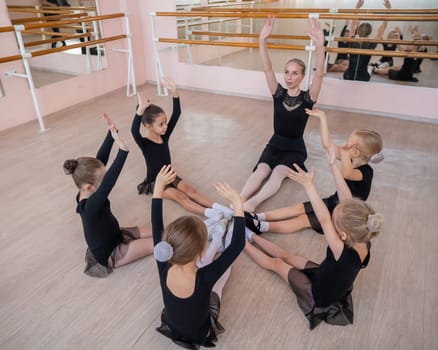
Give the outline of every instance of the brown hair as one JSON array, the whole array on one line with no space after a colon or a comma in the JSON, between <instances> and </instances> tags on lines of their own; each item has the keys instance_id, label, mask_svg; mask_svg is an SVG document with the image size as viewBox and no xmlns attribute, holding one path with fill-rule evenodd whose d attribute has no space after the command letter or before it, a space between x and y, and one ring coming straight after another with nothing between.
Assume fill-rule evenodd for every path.
<instances>
[{"instance_id":1,"label":"brown hair","mask_svg":"<svg viewBox=\"0 0 438 350\"><path fill-rule=\"evenodd\" d=\"M367 37L371 34L372 30L372 27L370 23L361 23L357 29L357 33L359 36L360 37Z\"/></svg>"},{"instance_id":2,"label":"brown hair","mask_svg":"<svg viewBox=\"0 0 438 350\"><path fill-rule=\"evenodd\" d=\"M63 168L66 175L71 175L77 187L80 189L82 185L87 184L93 184L96 182L97 178L96 179L97 170L104 166L104 165L99 159L91 157L81 157L75 160L73 159L66 160L64 163Z\"/></svg>"},{"instance_id":3,"label":"brown hair","mask_svg":"<svg viewBox=\"0 0 438 350\"><path fill-rule=\"evenodd\" d=\"M173 248L173 255L169 262L172 264L184 265L192 261L201 255L205 248L207 243L208 235L205 224L198 217L192 216L183 216L170 223L165 230L163 237Z\"/></svg>"},{"instance_id":4,"label":"brown hair","mask_svg":"<svg viewBox=\"0 0 438 350\"><path fill-rule=\"evenodd\" d=\"M295 63L300 66L300 67L302 71L301 73L304 75L306 70L306 66L304 62L301 60L297 58L295 58L288 60L286 63L286 65L290 63Z\"/></svg>"},{"instance_id":5,"label":"brown hair","mask_svg":"<svg viewBox=\"0 0 438 350\"><path fill-rule=\"evenodd\" d=\"M380 214L376 214L373 208L363 201L355 198L341 202L335 209L336 215L333 215L334 223L335 227L338 232L343 232L347 234L346 244L350 245L354 242L361 242L366 243L379 234L383 225L383 216Z\"/></svg>"},{"instance_id":6,"label":"brown hair","mask_svg":"<svg viewBox=\"0 0 438 350\"><path fill-rule=\"evenodd\" d=\"M162 113L164 113L163 109L156 105L152 104L148 106L148 107L143 114L142 119L142 123L152 125L157 117Z\"/></svg>"},{"instance_id":7,"label":"brown hair","mask_svg":"<svg viewBox=\"0 0 438 350\"><path fill-rule=\"evenodd\" d=\"M377 132L372 130L364 129L358 129L353 132L360 140L360 144L358 146L361 156L364 160L368 162L371 157L376 154L382 151L383 145L383 141L381 135Z\"/></svg>"}]
</instances>

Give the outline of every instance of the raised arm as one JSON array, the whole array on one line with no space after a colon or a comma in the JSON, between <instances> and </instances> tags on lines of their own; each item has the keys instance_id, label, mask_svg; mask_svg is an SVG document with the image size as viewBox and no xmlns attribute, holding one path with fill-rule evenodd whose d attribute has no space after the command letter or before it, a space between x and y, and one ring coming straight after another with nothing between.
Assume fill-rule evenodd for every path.
<instances>
[{"instance_id":1,"label":"raised arm","mask_svg":"<svg viewBox=\"0 0 438 350\"><path fill-rule=\"evenodd\" d=\"M310 109L305 109L306 112L309 116L318 118L320 121L320 128L321 144L327 152L329 148L333 145L335 150L336 156L339 160L340 157L339 150L337 146L333 144L333 143L329 130L328 126L326 113L324 111L317 109L312 110Z\"/></svg>"},{"instance_id":2,"label":"raised arm","mask_svg":"<svg viewBox=\"0 0 438 350\"><path fill-rule=\"evenodd\" d=\"M105 113L104 117L109 127L110 134L114 141L119 147L119 151L117 155L112 164L105 173L99 186L95 192L89 197L87 201L87 205L91 208L95 208L97 210L101 207L106 200L108 196L115 184L122 169L126 159L129 151L124 141L120 137L118 131L116 127L109 117Z\"/></svg>"},{"instance_id":3,"label":"raised arm","mask_svg":"<svg viewBox=\"0 0 438 350\"><path fill-rule=\"evenodd\" d=\"M359 21L356 19L354 19L351 24L351 28L350 35L352 37L354 37L356 34L357 27L359 26ZM360 9L363 5L364 4L364 0L358 0L355 7L356 9Z\"/></svg>"},{"instance_id":4,"label":"raised arm","mask_svg":"<svg viewBox=\"0 0 438 350\"><path fill-rule=\"evenodd\" d=\"M317 218L320 223L324 233L325 238L336 260L338 260L343 250L344 245L333 225L330 214L326 206L322 200L313 182L314 170L309 173L307 173L300 168L296 163L294 166L298 171L289 170L288 177L303 185L309 198Z\"/></svg>"},{"instance_id":5,"label":"raised arm","mask_svg":"<svg viewBox=\"0 0 438 350\"><path fill-rule=\"evenodd\" d=\"M383 39L384 33L387 27L387 22L386 20L382 22L382 23L379 27L376 36L376 38L381 39ZM387 9L391 9L391 5L390 0L384 0L384 5Z\"/></svg>"},{"instance_id":6,"label":"raised arm","mask_svg":"<svg viewBox=\"0 0 438 350\"><path fill-rule=\"evenodd\" d=\"M259 35L259 49L264 71L267 84L270 91L273 96L277 90L278 82L272 67L272 63L270 58L268 52L266 45L266 41L269 36L272 32L275 20L275 17L268 17Z\"/></svg>"},{"instance_id":7,"label":"raised arm","mask_svg":"<svg viewBox=\"0 0 438 350\"><path fill-rule=\"evenodd\" d=\"M352 195L350 189L347 184L340 170L336 164L336 147L333 143L327 150L327 155L328 159L333 178L335 182L338 197L341 202L352 198Z\"/></svg>"},{"instance_id":8,"label":"raised arm","mask_svg":"<svg viewBox=\"0 0 438 350\"><path fill-rule=\"evenodd\" d=\"M322 84L323 80L324 72L324 54L325 50L324 43L324 34L319 21L314 18L308 19L308 33L312 40L315 46L315 52L316 58L315 67L315 71L309 91L310 96L312 101L316 102L318 98Z\"/></svg>"},{"instance_id":9,"label":"raised arm","mask_svg":"<svg viewBox=\"0 0 438 350\"><path fill-rule=\"evenodd\" d=\"M234 227L230 244L220 256L220 257L202 269L205 271L205 278L213 285L235 260L243 249L245 244L245 226L243 206L242 200L238 192L225 183L217 183L215 187L219 194L230 202L234 212Z\"/></svg>"},{"instance_id":10,"label":"raised arm","mask_svg":"<svg viewBox=\"0 0 438 350\"><path fill-rule=\"evenodd\" d=\"M164 227L163 223L162 206L162 199L165 186L175 180L176 174L172 169L171 165L164 165L156 177L154 188L151 211L152 230L153 236L154 246L159 243L162 239L162 234Z\"/></svg>"},{"instance_id":11,"label":"raised arm","mask_svg":"<svg viewBox=\"0 0 438 350\"><path fill-rule=\"evenodd\" d=\"M146 109L150 106L151 102L149 98L147 97L145 93L141 92L138 92L137 95L138 100L138 104L136 110L136 114L134 117L131 127L131 133L133 137L137 144L141 147L142 143L142 137L140 132L142 117Z\"/></svg>"},{"instance_id":12,"label":"raised arm","mask_svg":"<svg viewBox=\"0 0 438 350\"><path fill-rule=\"evenodd\" d=\"M167 78L163 78L162 83L162 84L165 88L169 90L173 98L173 109L171 117L168 123L167 132L166 130L166 135L169 136L173 131L181 114L181 109L179 95L178 93L176 84L171 80Z\"/></svg>"}]
</instances>

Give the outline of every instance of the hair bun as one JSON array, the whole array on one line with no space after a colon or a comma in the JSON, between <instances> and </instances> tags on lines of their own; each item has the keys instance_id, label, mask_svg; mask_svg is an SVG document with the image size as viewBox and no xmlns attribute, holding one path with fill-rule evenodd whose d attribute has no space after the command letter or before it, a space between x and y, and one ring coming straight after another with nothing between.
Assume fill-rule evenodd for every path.
<instances>
[{"instance_id":1,"label":"hair bun","mask_svg":"<svg viewBox=\"0 0 438 350\"><path fill-rule=\"evenodd\" d=\"M368 215L367 226L367 228L370 233L379 232L382 228L384 221L384 217L383 215L379 213L374 213L376 214L372 214Z\"/></svg>"},{"instance_id":2,"label":"hair bun","mask_svg":"<svg viewBox=\"0 0 438 350\"><path fill-rule=\"evenodd\" d=\"M171 259L173 255L173 247L166 241L160 241L154 248L154 256L157 261L161 262L165 262Z\"/></svg>"},{"instance_id":3,"label":"hair bun","mask_svg":"<svg viewBox=\"0 0 438 350\"><path fill-rule=\"evenodd\" d=\"M384 160L384 156L383 152L379 152L377 153L372 156L371 155L370 162L374 163L378 163Z\"/></svg>"},{"instance_id":4,"label":"hair bun","mask_svg":"<svg viewBox=\"0 0 438 350\"><path fill-rule=\"evenodd\" d=\"M73 159L70 159L65 161L63 166L64 172L67 175L72 175L75 170L78 164L78 161Z\"/></svg>"}]
</instances>

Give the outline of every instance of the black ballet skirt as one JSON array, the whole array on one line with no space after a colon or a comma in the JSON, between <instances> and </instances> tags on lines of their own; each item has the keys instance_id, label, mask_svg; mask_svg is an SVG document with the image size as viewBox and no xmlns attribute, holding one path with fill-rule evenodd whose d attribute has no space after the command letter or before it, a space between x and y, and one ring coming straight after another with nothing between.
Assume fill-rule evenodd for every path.
<instances>
[{"instance_id":1,"label":"black ballet skirt","mask_svg":"<svg viewBox=\"0 0 438 350\"><path fill-rule=\"evenodd\" d=\"M218 320L220 308L220 300L218 296L215 292L212 292L210 296L210 326L209 331L207 336L201 344L191 341L182 337L178 337L171 329L171 327L167 324L165 314L165 310L164 308L161 314L161 325L155 329L163 335L169 338L176 344L184 348L189 349L198 350L200 346L207 347L216 347L215 343L217 342L217 336L225 331L225 330Z\"/></svg>"}]
</instances>

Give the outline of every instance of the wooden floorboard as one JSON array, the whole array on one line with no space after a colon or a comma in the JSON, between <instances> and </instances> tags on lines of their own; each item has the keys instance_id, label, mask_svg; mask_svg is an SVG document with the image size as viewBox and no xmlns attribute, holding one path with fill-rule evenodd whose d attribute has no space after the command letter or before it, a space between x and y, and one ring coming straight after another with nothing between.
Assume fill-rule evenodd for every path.
<instances>
[{"instance_id":1,"label":"wooden floorboard","mask_svg":"<svg viewBox=\"0 0 438 350\"><path fill-rule=\"evenodd\" d=\"M36 121L0 133L0 191L1 195L0 250L0 348L5 350L28 349L177 349L175 345L154 330L159 324L162 302L155 262L149 257L117 270L108 278L100 280L83 275L85 246L80 219L75 212L75 187L70 177L63 175L62 164L65 159L95 154L106 132L100 116L105 111L113 118L131 150L123 171L110 197L113 211L122 225L150 223L150 197L136 195L136 186L145 176L144 161L129 132L136 103L136 97L126 97L122 89L46 118L48 132L40 133ZM354 128L366 127L378 130L383 134L385 161L374 166L375 175L369 203L386 216L385 231L373 242L370 265L358 275L353 292L355 315L354 326L338 327L323 324L311 332L288 286L278 277L258 267L243 253L234 264L231 277L224 291L220 320L227 330L219 339L217 349L428 349L438 349L438 284L437 265L438 245L436 237L438 221L438 125L342 112L329 111L329 123L335 140L343 143ZM181 90L182 114L170 142L173 164L182 178L217 200L221 200L210 185L223 179L240 190L272 132L272 106L270 101L225 96ZM308 229L294 235L265 234L267 238L300 255L319 262L324 258L326 246L324 238ZM317 120L310 120L305 135L309 157L306 165L317 169L316 183L323 195L331 194L334 188L320 143ZM306 200L305 191L298 185L288 180L283 183L280 192L260 206L261 211ZM170 113L170 98L156 96L155 86L142 86L154 102ZM174 203L164 202L166 224L186 212Z\"/></svg>"}]
</instances>

